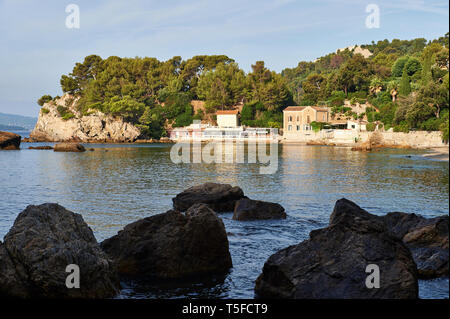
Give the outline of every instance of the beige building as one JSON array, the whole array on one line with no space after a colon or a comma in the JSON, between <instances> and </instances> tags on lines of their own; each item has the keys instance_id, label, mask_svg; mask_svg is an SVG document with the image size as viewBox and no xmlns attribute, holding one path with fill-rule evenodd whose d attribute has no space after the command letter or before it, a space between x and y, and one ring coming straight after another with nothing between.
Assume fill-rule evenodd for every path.
<instances>
[{"instance_id":1,"label":"beige building","mask_svg":"<svg viewBox=\"0 0 450 319\"><path fill-rule=\"evenodd\" d=\"M284 117L283 121L284 135L294 135L298 133L302 133L306 131L311 131L311 122L317 122L328 123L330 120L330 109L326 107L308 106L291 106L286 108L283 112Z\"/></svg>"},{"instance_id":2,"label":"beige building","mask_svg":"<svg viewBox=\"0 0 450 319\"><path fill-rule=\"evenodd\" d=\"M217 123L220 128L235 128L239 126L239 119L238 114L239 116L239 111L237 110L226 110L224 111L217 111L216 115L217 117Z\"/></svg>"}]
</instances>

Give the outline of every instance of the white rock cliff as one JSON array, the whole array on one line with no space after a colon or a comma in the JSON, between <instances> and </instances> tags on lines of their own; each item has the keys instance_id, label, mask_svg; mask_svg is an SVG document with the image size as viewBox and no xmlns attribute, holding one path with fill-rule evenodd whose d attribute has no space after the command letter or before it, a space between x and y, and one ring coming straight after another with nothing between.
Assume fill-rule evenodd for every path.
<instances>
[{"instance_id":1,"label":"white rock cliff","mask_svg":"<svg viewBox=\"0 0 450 319\"><path fill-rule=\"evenodd\" d=\"M45 103L40 111L38 120L36 125L29 137L34 141L44 141L55 142L68 141L91 142L111 142L118 143L135 141L141 133L138 127L124 121L122 117L114 117L103 113L99 111L94 111L87 115L83 115L74 108L76 104L77 100L65 93L61 98ZM58 110L58 106L67 107L67 110L73 113L74 117L64 120Z\"/></svg>"}]
</instances>

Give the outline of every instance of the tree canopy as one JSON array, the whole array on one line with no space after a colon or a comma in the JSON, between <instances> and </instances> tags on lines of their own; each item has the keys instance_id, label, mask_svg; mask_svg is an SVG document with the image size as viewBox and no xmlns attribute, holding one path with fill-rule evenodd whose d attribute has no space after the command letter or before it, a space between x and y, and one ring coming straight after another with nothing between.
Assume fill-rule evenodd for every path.
<instances>
[{"instance_id":1,"label":"tree canopy","mask_svg":"<svg viewBox=\"0 0 450 319\"><path fill-rule=\"evenodd\" d=\"M219 110L232 108L238 104L243 104L242 121L245 125L282 127L282 110L289 105L325 105L344 110L344 99L371 103L375 108L368 111L367 117L368 121L381 121L386 128L392 127L396 130L423 129L448 131L449 97L448 93L449 53L448 34L432 41L421 38L410 40L384 40L360 46L372 53L368 58L356 53L354 49L345 49L323 56L313 62L301 61L295 68L286 68L280 73L268 69L263 61L256 61L247 74L234 60L224 55L198 55L186 60L176 56L166 61L148 57L124 58L113 56L104 59L96 55L86 56L83 62L76 63L71 73L62 76L60 82L63 91L79 97L77 107L81 114L87 114L89 110L96 109L115 116L121 116L141 128L145 135L156 137L164 136L166 127L190 125L194 118L201 119ZM192 99L205 101L206 112L195 113L191 105ZM45 95L37 101L40 106L51 100L51 96Z\"/></svg>"}]
</instances>

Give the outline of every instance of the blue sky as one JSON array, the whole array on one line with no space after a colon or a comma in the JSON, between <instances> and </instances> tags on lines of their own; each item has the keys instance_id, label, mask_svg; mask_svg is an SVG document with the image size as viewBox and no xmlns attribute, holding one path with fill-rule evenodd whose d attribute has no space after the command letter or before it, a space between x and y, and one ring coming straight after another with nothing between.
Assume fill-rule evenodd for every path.
<instances>
[{"instance_id":1,"label":"blue sky","mask_svg":"<svg viewBox=\"0 0 450 319\"><path fill-rule=\"evenodd\" d=\"M59 80L61 75L71 71L75 62L82 61L86 55L97 54L105 58L112 55L124 57L147 56L165 60L177 55L187 58L200 54L226 54L235 60L247 72L255 61L264 60L269 68L279 71L286 67L294 67L301 60L308 61L349 45L369 43L373 40L425 38L432 39L444 35L449 29L449 9L447 0L388 0L377 1L345 0L234 0L224 1L214 0L164 1L114 0L104 1L0 0L0 112L33 116L37 116L39 108L35 102L42 94L61 95ZM369 29L365 27L366 6L372 2L380 7L380 29ZM72 3L80 7L80 29L68 29L65 25L66 16L65 7Z\"/></svg>"}]
</instances>

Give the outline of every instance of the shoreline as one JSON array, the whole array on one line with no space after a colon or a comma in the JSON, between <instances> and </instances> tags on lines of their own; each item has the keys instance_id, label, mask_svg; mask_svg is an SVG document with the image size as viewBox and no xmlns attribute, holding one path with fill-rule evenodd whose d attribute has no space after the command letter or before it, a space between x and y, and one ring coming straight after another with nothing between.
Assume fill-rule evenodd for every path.
<instances>
[{"instance_id":1,"label":"shoreline","mask_svg":"<svg viewBox=\"0 0 450 319\"><path fill-rule=\"evenodd\" d=\"M378 149L400 149L423 150L427 150L431 152L421 155L427 158L445 161L449 161L449 146L415 146L399 144L381 144L373 147L373 150ZM162 144L175 144L181 142L193 142L193 140L173 141L175 140L153 141L147 141L121 142L89 141L36 141L22 140L21 143L33 144L40 143L77 143L90 145L94 144L103 145L139 145ZM280 140L276 141L270 140L265 140L266 143L274 142L278 144L294 145L313 146L339 147L342 148L352 148L358 145L357 143L328 143L310 142L287 140ZM207 143L215 140L204 140L200 143ZM232 141L235 142L240 142L242 141ZM249 142L246 140L242 142Z\"/></svg>"}]
</instances>

